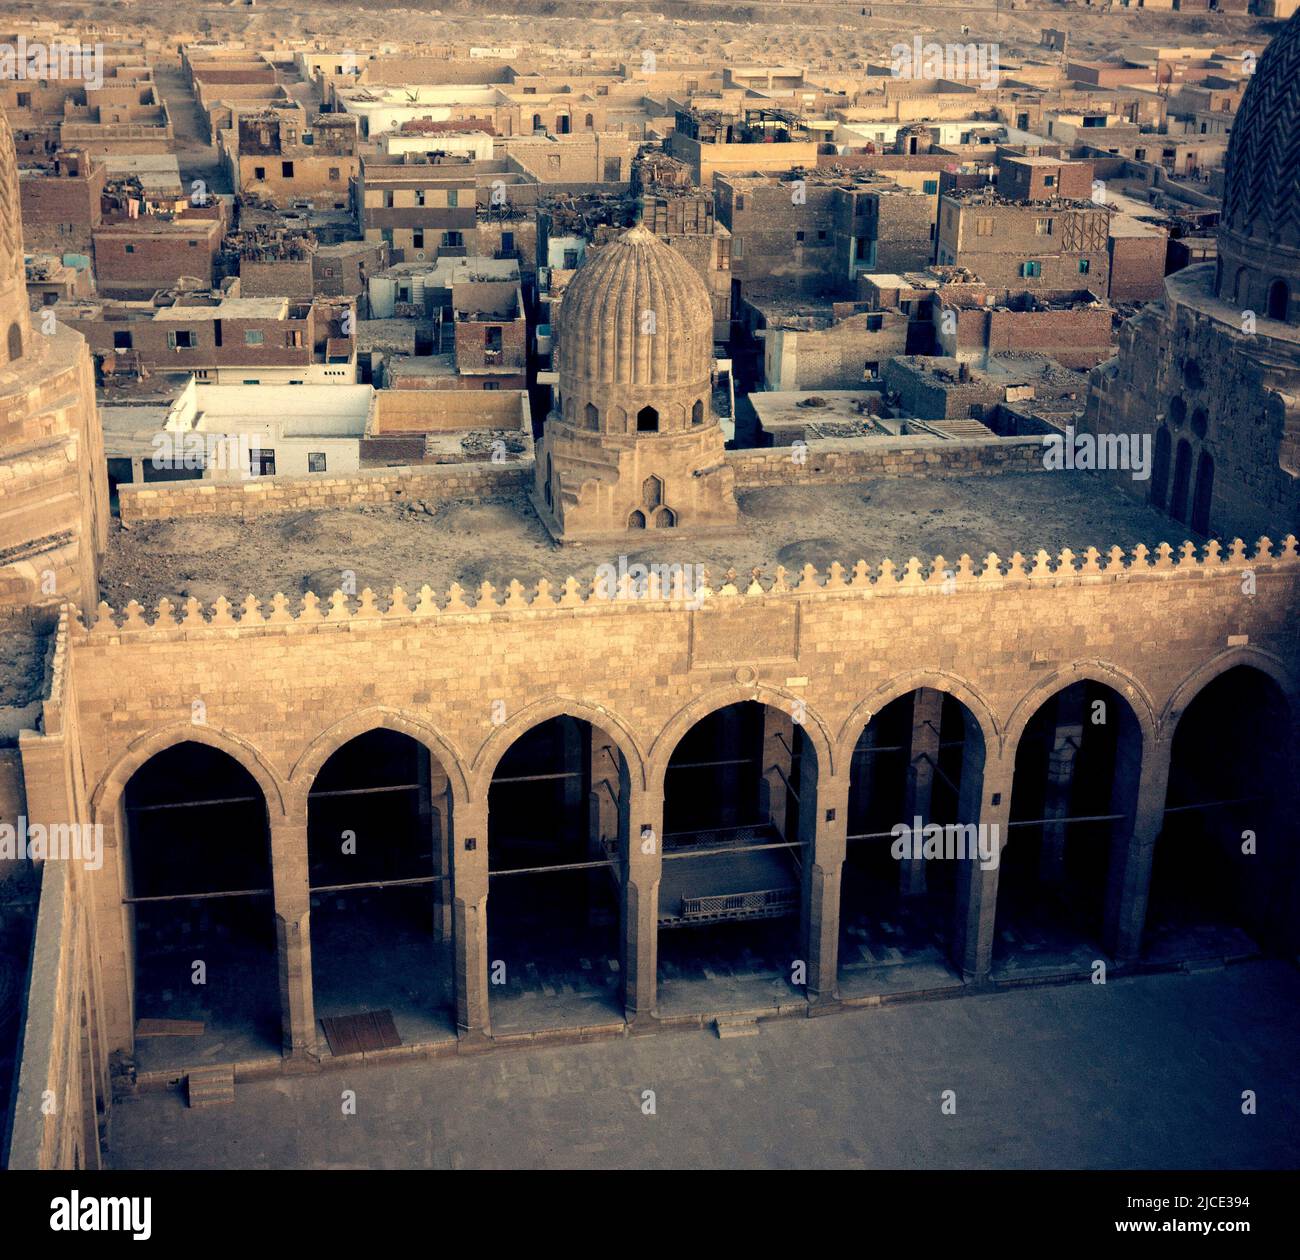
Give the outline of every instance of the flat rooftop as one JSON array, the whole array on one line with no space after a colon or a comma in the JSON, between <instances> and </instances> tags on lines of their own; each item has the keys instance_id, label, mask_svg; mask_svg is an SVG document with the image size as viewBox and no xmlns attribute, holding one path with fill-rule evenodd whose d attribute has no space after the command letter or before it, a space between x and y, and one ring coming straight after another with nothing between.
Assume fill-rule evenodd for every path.
<instances>
[{"instance_id":1,"label":"flat rooftop","mask_svg":"<svg viewBox=\"0 0 1300 1260\"><path fill-rule=\"evenodd\" d=\"M176 321L189 322L206 319L228 319L279 320L287 318L290 302L286 297L226 297L215 303L187 303L182 296L175 304L159 308L154 318L160 321Z\"/></svg>"},{"instance_id":2,"label":"flat rooftop","mask_svg":"<svg viewBox=\"0 0 1300 1260\"><path fill-rule=\"evenodd\" d=\"M770 576L778 565L795 572L808 562L822 569L837 560L848 568L863 558L874 567L887 558L901 567L910 557L958 559L966 552L979 564L987 554L1088 549L1181 543L1188 530L1089 473L1062 470L1035 474L865 481L857 484L753 489L738 493L742 518L728 534L649 533L598 545L557 547L522 492L483 502L393 505L279 515L243 520L216 517L136 524L126 531L115 521L101 576L102 597L118 609L134 598L150 609L160 598L241 599L250 592L265 600L281 591L292 599L311 589L325 598L339 585L342 569L355 571L357 586L385 594L396 583L413 593L426 583L441 594L455 581L468 590L487 580L500 590L516 579L527 587L543 578L559 584L571 575L590 583L600 565L626 554L630 563L703 564L716 582L731 568L743 576L758 567Z\"/></svg>"}]
</instances>

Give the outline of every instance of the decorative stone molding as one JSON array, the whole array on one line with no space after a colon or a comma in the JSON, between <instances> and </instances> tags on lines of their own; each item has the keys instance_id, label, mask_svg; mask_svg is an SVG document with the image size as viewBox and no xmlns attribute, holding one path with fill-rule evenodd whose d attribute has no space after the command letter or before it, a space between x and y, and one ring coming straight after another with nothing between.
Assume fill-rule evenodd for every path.
<instances>
[{"instance_id":1,"label":"decorative stone molding","mask_svg":"<svg viewBox=\"0 0 1300 1260\"><path fill-rule=\"evenodd\" d=\"M954 567L940 555L926 564L914 556L901 568L884 559L875 571L862 559L849 571L836 561L824 572L807 564L796 579L779 565L769 581L756 571L746 583L730 570L720 585L696 585L688 592L651 572L640 590L630 574L624 574L612 596L600 580L587 583L570 576L559 588L544 578L530 591L515 579L502 592L485 580L472 596L456 582L440 597L426 584L414 597L399 585L384 602L368 587L354 600L335 590L323 611L321 598L309 591L294 610L286 596L278 592L267 605L249 593L237 607L223 595L206 611L197 599L189 599L179 608L168 598L160 600L150 619L134 599L120 612L101 601L91 627L74 618L73 633L78 639L216 632L298 632L328 625L349 629L372 623L471 616L482 618L578 610L591 612L699 609L711 600L920 595L951 595L966 591L1057 587L1153 580L1239 579L1243 571L1267 572L1300 568L1296 536L1290 534L1278 545L1261 536L1248 556L1245 542L1236 538L1225 553L1215 539L1200 546L1185 540L1176 551L1166 542L1152 550L1140 543L1127 554L1116 545L1105 554L1090 546L1080 557L1067 548L1056 557L1041 549L1030 559L1017 550L1008 561L990 552L977 572L970 555L963 554Z\"/></svg>"}]
</instances>

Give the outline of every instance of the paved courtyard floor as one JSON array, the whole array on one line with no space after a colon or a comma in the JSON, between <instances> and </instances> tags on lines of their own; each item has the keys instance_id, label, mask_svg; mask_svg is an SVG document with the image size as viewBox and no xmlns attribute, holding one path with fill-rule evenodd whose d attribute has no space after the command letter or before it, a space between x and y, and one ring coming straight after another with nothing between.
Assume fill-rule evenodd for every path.
<instances>
[{"instance_id":1,"label":"paved courtyard floor","mask_svg":"<svg viewBox=\"0 0 1300 1260\"><path fill-rule=\"evenodd\" d=\"M264 1081L240 1085L230 1107L191 1112L176 1093L151 1093L119 1103L114 1110L110 1165L119 1168L1073 1168L1295 1168L1300 1158L1300 972L1283 962L1265 961L1188 975L1169 974L915 1003L762 1024L756 1036L718 1040L712 1032L694 1031ZM1254 1091L1255 1115L1243 1114L1242 1094ZM355 1114L345 1114L343 1093L355 1090ZM953 1091L955 1114L944 1114L944 1091Z\"/></svg>"}]
</instances>

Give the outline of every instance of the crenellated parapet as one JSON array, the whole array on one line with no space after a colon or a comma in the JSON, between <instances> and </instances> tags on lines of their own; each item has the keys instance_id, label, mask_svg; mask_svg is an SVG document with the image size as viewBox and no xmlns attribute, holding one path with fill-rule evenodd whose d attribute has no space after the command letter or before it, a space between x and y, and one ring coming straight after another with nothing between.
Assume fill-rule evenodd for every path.
<instances>
[{"instance_id":1,"label":"crenellated parapet","mask_svg":"<svg viewBox=\"0 0 1300 1260\"><path fill-rule=\"evenodd\" d=\"M714 600L937 595L1156 581L1244 580L1246 576L1300 568L1296 536L1288 535L1279 545L1263 536L1250 548L1238 538L1225 549L1216 541L1147 547L1064 550L1054 556L1041 549L1029 557L1017 550L1008 560L990 552L979 567L966 553L953 565L940 555L926 562L914 556L900 567L887 558L874 568L861 559L849 569L837 562L822 571L809 564L796 574L778 566L770 578L757 569L744 579L731 570L717 582L705 571L678 565L635 565L621 573L598 574L586 582L572 576L558 585L543 579L530 588L515 580L502 589L485 582L472 592L454 583L441 595L426 585L413 594L398 586L384 599L367 587L355 598L337 590L324 599L310 591L295 602L279 592L267 603L250 594L236 604L223 596L206 608L194 597L178 604L164 597L151 613L134 599L119 611L102 602L88 627L71 611L72 634L93 640L136 635L181 635L206 632L301 630L332 626L352 628L378 622L582 611L595 613L621 609L696 609Z\"/></svg>"}]
</instances>

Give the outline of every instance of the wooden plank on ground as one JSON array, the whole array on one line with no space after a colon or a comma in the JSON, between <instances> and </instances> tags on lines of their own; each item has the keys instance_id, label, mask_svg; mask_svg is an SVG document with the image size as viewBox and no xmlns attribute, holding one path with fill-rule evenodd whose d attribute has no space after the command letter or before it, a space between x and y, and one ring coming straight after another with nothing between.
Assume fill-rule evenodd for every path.
<instances>
[{"instance_id":1,"label":"wooden plank on ground","mask_svg":"<svg viewBox=\"0 0 1300 1260\"><path fill-rule=\"evenodd\" d=\"M339 1056L396 1047L402 1044L390 1010L383 1010L336 1017L325 1017L320 1020L332 1055Z\"/></svg>"}]
</instances>

